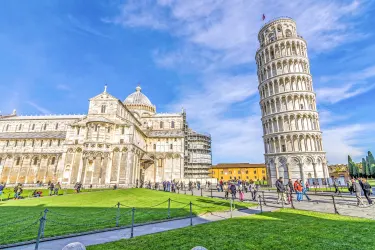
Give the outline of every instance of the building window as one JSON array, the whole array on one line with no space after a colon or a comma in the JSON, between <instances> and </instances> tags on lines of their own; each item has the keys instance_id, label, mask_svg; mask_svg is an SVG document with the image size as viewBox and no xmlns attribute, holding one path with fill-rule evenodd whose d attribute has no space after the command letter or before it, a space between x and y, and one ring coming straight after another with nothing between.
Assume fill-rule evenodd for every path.
<instances>
[{"instance_id":1,"label":"building window","mask_svg":"<svg viewBox=\"0 0 375 250\"><path fill-rule=\"evenodd\" d=\"M41 140L40 146L43 146L43 140Z\"/></svg>"},{"instance_id":2,"label":"building window","mask_svg":"<svg viewBox=\"0 0 375 250\"><path fill-rule=\"evenodd\" d=\"M223 179L223 176L221 176L221 179Z\"/></svg>"},{"instance_id":3,"label":"building window","mask_svg":"<svg viewBox=\"0 0 375 250\"><path fill-rule=\"evenodd\" d=\"M32 124L32 130L36 129L35 128L35 124Z\"/></svg>"},{"instance_id":4,"label":"building window","mask_svg":"<svg viewBox=\"0 0 375 250\"><path fill-rule=\"evenodd\" d=\"M222 171L219 173L224 174L224 171Z\"/></svg>"},{"instance_id":5,"label":"building window","mask_svg":"<svg viewBox=\"0 0 375 250\"><path fill-rule=\"evenodd\" d=\"M16 141L15 139L15 147L17 147L18 143L17 139Z\"/></svg>"},{"instance_id":6,"label":"building window","mask_svg":"<svg viewBox=\"0 0 375 250\"><path fill-rule=\"evenodd\" d=\"M249 179L249 176L246 176L246 179Z\"/></svg>"},{"instance_id":7,"label":"building window","mask_svg":"<svg viewBox=\"0 0 375 250\"><path fill-rule=\"evenodd\" d=\"M232 176L230 176L229 179L232 179Z\"/></svg>"},{"instance_id":8,"label":"building window","mask_svg":"<svg viewBox=\"0 0 375 250\"><path fill-rule=\"evenodd\" d=\"M173 144L170 144L170 148L172 151L173 147Z\"/></svg>"},{"instance_id":9,"label":"building window","mask_svg":"<svg viewBox=\"0 0 375 250\"><path fill-rule=\"evenodd\" d=\"M171 123L171 128L175 128L175 122L173 120Z\"/></svg>"},{"instance_id":10,"label":"building window","mask_svg":"<svg viewBox=\"0 0 375 250\"><path fill-rule=\"evenodd\" d=\"M20 157L18 157L16 161L16 165L20 165Z\"/></svg>"},{"instance_id":11,"label":"building window","mask_svg":"<svg viewBox=\"0 0 375 250\"><path fill-rule=\"evenodd\" d=\"M254 174L258 173L256 172L258 171L254 170Z\"/></svg>"},{"instance_id":12,"label":"building window","mask_svg":"<svg viewBox=\"0 0 375 250\"><path fill-rule=\"evenodd\" d=\"M47 124L44 124L44 128L42 129L46 130L47 126Z\"/></svg>"},{"instance_id":13,"label":"building window","mask_svg":"<svg viewBox=\"0 0 375 250\"><path fill-rule=\"evenodd\" d=\"M26 146L26 140L24 140L23 146Z\"/></svg>"},{"instance_id":14,"label":"building window","mask_svg":"<svg viewBox=\"0 0 375 250\"><path fill-rule=\"evenodd\" d=\"M248 174L248 172L250 171L246 170L245 173Z\"/></svg>"},{"instance_id":15,"label":"building window","mask_svg":"<svg viewBox=\"0 0 375 250\"><path fill-rule=\"evenodd\" d=\"M98 125L95 125L95 132L99 131L98 130Z\"/></svg>"},{"instance_id":16,"label":"building window","mask_svg":"<svg viewBox=\"0 0 375 250\"><path fill-rule=\"evenodd\" d=\"M59 126L58 122L57 124L56 122L55 129L57 130Z\"/></svg>"},{"instance_id":17,"label":"building window","mask_svg":"<svg viewBox=\"0 0 375 250\"><path fill-rule=\"evenodd\" d=\"M215 171L212 171L213 176L215 173Z\"/></svg>"},{"instance_id":18,"label":"building window","mask_svg":"<svg viewBox=\"0 0 375 250\"><path fill-rule=\"evenodd\" d=\"M120 139L120 144L123 144L124 143L124 139Z\"/></svg>"},{"instance_id":19,"label":"building window","mask_svg":"<svg viewBox=\"0 0 375 250\"><path fill-rule=\"evenodd\" d=\"M81 134L80 133L80 127L78 127L77 130L77 135Z\"/></svg>"},{"instance_id":20,"label":"building window","mask_svg":"<svg viewBox=\"0 0 375 250\"><path fill-rule=\"evenodd\" d=\"M111 129L109 126L107 129L108 134L109 132L110 134Z\"/></svg>"},{"instance_id":21,"label":"building window","mask_svg":"<svg viewBox=\"0 0 375 250\"><path fill-rule=\"evenodd\" d=\"M49 141L49 145L51 148L52 144L52 140Z\"/></svg>"},{"instance_id":22,"label":"building window","mask_svg":"<svg viewBox=\"0 0 375 250\"><path fill-rule=\"evenodd\" d=\"M164 125L162 121L160 123L160 128L162 129Z\"/></svg>"},{"instance_id":23,"label":"building window","mask_svg":"<svg viewBox=\"0 0 375 250\"><path fill-rule=\"evenodd\" d=\"M265 174L265 170L262 170L262 173Z\"/></svg>"},{"instance_id":24,"label":"building window","mask_svg":"<svg viewBox=\"0 0 375 250\"><path fill-rule=\"evenodd\" d=\"M38 161L38 158L34 158L33 165L37 165Z\"/></svg>"},{"instance_id":25,"label":"building window","mask_svg":"<svg viewBox=\"0 0 375 250\"><path fill-rule=\"evenodd\" d=\"M51 165L54 165L55 163L55 158L54 156L51 160Z\"/></svg>"},{"instance_id":26,"label":"building window","mask_svg":"<svg viewBox=\"0 0 375 250\"><path fill-rule=\"evenodd\" d=\"M302 111L303 107L303 104L300 104L300 108Z\"/></svg>"},{"instance_id":27,"label":"building window","mask_svg":"<svg viewBox=\"0 0 375 250\"><path fill-rule=\"evenodd\" d=\"M106 111L106 107L107 106L103 105L101 107L101 113L105 113Z\"/></svg>"},{"instance_id":28,"label":"building window","mask_svg":"<svg viewBox=\"0 0 375 250\"><path fill-rule=\"evenodd\" d=\"M241 174L241 171L238 171L238 174Z\"/></svg>"},{"instance_id":29,"label":"building window","mask_svg":"<svg viewBox=\"0 0 375 250\"><path fill-rule=\"evenodd\" d=\"M229 174L232 174L232 171L229 171Z\"/></svg>"},{"instance_id":30,"label":"building window","mask_svg":"<svg viewBox=\"0 0 375 250\"><path fill-rule=\"evenodd\" d=\"M60 146L60 140L58 140L58 146Z\"/></svg>"},{"instance_id":31,"label":"building window","mask_svg":"<svg viewBox=\"0 0 375 250\"><path fill-rule=\"evenodd\" d=\"M76 146L78 144L78 140L76 138L75 142Z\"/></svg>"},{"instance_id":32,"label":"building window","mask_svg":"<svg viewBox=\"0 0 375 250\"><path fill-rule=\"evenodd\" d=\"M6 126L6 130L7 132L9 128L9 124L7 124Z\"/></svg>"},{"instance_id":33,"label":"building window","mask_svg":"<svg viewBox=\"0 0 375 250\"><path fill-rule=\"evenodd\" d=\"M282 145L282 152L286 152L286 146L284 145Z\"/></svg>"},{"instance_id":34,"label":"building window","mask_svg":"<svg viewBox=\"0 0 375 250\"><path fill-rule=\"evenodd\" d=\"M35 142L36 141L32 140L32 147L34 147Z\"/></svg>"},{"instance_id":35,"label":"building window","mask_svg":"<svg viewBox=\"0 0 375 250\"><path fill-rule=\"evenodd\" d=\"M156 150L156 144L153 144L153 149Z\"/></svg>"},{"instance_id":36,"label":"building window","mask_svg":"<svg viewBox=\"0 0 375 250\"><path fill-rule=\"evenodd\" d=\"M9 140L6 141L6 146L9 146Z\"/></svg>"},{"instance_id":37,"label":"building window","mask_svg":"<svg viewBox=\"0 0 375 250\"><path fill-rule=\"evenodd\" d=\"M123 135L125 131L125 127L122 127L121 132L122 136Z\"/></svg>"},{"instance_id":38,"label":"building window","mask_svg":"<svg viewBox=\"0 0 375 250\"><path fill-rule=\"evenodd\" d=\"M22 128L22 124L20 124L18 128L18 130L21 130Z\"/></svg>"}]
</instances>

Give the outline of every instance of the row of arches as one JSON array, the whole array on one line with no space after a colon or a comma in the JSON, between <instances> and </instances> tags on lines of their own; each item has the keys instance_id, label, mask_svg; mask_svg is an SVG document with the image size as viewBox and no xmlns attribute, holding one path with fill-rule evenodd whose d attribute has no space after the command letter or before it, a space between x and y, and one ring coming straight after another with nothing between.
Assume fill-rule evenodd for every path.
<instances>
[{"instance_id":1,"label":"row of arches","mask_svg":"<svg viewBox=\"0 0 375 250\"><path fill-rule=\"evenodd\" d=\"M269 65L263 67L258 70L258 77L259 82L262 82L273 77L274 77L285 74L292 73L301 73L310 74L309 63L307 59L286 59L282 60L276 61Z\"/></svg>"},{"instance_id":2,"label":"row of arches","mask_svg":"<svg viewBox=\"0 0 375 250\"><path fill-rule=\"evenodd\" d=\"M283 20L285 21L276 21L274 25L269 25L268 28L259 33L258 38L261 45L262 46L275 41L282 38L296 37L297 35L295 24L290 21L289 21Z\"/></svg>"},{"instance_id":3,"label":"row of arches","mask_svg":"<svg viewBox=\"0 0 375 250\"><path fill-rule=\"evenodd\" d=\"M269 119L263 120L263 131L264 135L266 135L274 133L294 131L302 130L303 131L308 131L313 130L320 131L319 121L317 115L309 114L299 114L295 115L293 114L291 115L277 116Z\"/></svg>"},{"instance_id":4,"label":"row of arches","mask_svg":"<svg viewBox=\"0 0 375 250\"><path fill-rule=\"evenodd\" d=\"M322 139L320 135L309 134L305 135L295 135L277 136L264 139L265 151L266 155L267 154L287 152L304 152L319 151L323 151L322 143Z\"/></svg>"},{"instance_id":5,"label":"row of arches","mask_svg":"<svg viewBox=\"0 0 375 250\"><path fill-rule=\"evenodd\" d=\"M61 125L60 126L58 122L54 123L40 123L38 124L34 123L30 123L26 124L20 123L13 124L13 123L4 124L1 130L3 132L24 132L33 131L40 130L38 131L54 130L58 130L62 128Z\"/></svg>"},{"instance_id":6,"label":"row of arches","mask_svg":"<svg viewBox=\"0 0 375 250\"><path fill-rule=\"evenodd\" d=\"M262 66L271 61L272 60L288 56L298 56L307 58L307 49L305 44L306 43L301 40L296 38L292 40L283 41L276 43L274 43L270 45L261 51L260 50L257 54L256 61L258 66Z\"/></svg>"},{"instance_id":7,"label":"row of arches","mask_svg":"<svg viewBox=\"0 0 375 250\"><path fill-rule=\"evenodd\" d=\"M297 75L299 76L292 76L278 77L272 80L262 83L259 88L259 92L262 99L273 95L276 94L292 91L313 91L312 82L311 77L307 76L301 76Z\"/></svg>"},{"instance_id":8,"label":"row of arches","mask_svg":"<svg viewBox=\"0 0 375 250\"><path fill-rule=\"evenodd\" d=\"M316 111L316 102L314 94L296 94L292 95L286 95L278 96L264 100L261 100L261 106L262 116L270 115L273 114L286 111L304 110L311 111Z\"/></svg>"}]
</instances>

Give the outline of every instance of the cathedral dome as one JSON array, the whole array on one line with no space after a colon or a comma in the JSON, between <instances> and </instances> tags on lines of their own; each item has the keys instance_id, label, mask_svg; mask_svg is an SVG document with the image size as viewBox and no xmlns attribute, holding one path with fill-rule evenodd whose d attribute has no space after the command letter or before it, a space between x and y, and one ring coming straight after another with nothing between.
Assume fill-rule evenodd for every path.
<instances>
[{"instance_id":1,"label":"cathedral dome","mask_svg":"<svg viewBox=\"0 0 375 250\"><path fill-rule=\"evenodd\" d=\"M151 102L148 98L148 97L144 95L141 91L141 87L137 85L136 90L137 91L133 93L128 96L124 101L124 103L133 113L135 115L139 118L139 117L152 115L152 114L156 113L156 108Z\"/></svg>"},{"instance_id":2,"label":"cathedral dome","mask_svg":"<svg viewBox=\"0 0 375 250\"><path fill-rule=\"evenodd\" d=\"M141 91L141 87L139 86L136 87L136 92L135 92L131 94L125 99L124 104L129 104L144 105L148 105L153 106L151 102L148 98L148 97L144 95Z\"/></svg>"}]
</instances>

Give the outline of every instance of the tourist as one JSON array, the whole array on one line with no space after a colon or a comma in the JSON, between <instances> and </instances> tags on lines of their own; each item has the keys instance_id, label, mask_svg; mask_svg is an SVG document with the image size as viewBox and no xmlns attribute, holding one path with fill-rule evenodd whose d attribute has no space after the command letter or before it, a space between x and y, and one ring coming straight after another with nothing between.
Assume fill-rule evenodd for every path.
<instances>
[{"instance_id":1,"label":"tourist","mask_svg":"<svg viewBox=\"0 0 375 250\"><path fill-rule=\"evenodd\" d=\"M259 182L258 182L254 184L253 189L251 193L252 193L252 199L254 202L257 198L257 193L259 190L260 186Z\"/></svg>"},{"instance_id":2,"label":"tourist","mask_svg":"<svg viewBox=\"0 0 375 250\"><path fill-rule=\"evenodd\" d=\"M32 194L33 197L42 197L42 191L34 190Z\"/></svg>"},{"instance_id":3,"label":"tourist","mask_svg":"<svg viewBox=\"0 0 375 250\"><path fill-rule=\"evenodd\" d=\"M243 187L241 183L238 188L239 195L239 199L242 203L244 200L244 198Z\"/></svg>"},{"instance_id":4,"label":"tourist","mask_svg":"<svg viewBox=\"0 0 375 250\"><path fill-rule=\"evenodd\" d=\"M5 184L4 183L0 183L0 199L2 202L2 195L5 188Z\"/></svg>"},{"instance_id":5,"label":"tourist","mask_svg":"<svg viewBox=\"0 0 375 250\"><path fill-rule=\"evenodd\" d=\"M51 182L48 182L49 192L49 196L52 196L53 194L54 189L54 185L53 182L49 181Z\"/></svg>"},{"instance_id":6,"label":"tourist","mask_svg":"<svg viewBox=\"0 0 375 250\"><path fill-rule=\"evenodd\" d=\"M231 183L230 186L230 192L232 195L232 196L233 201L236 197L236 185L233 183Z\"/></svg>"},{"instance_id":7,"label":"tourist","mask_svg":"<svg viewBox=\"0 0 375 250\"><path fill-rule=\"evenodd\" d=\"M279 204L280 200L281 201L286 203L285 190L285 186L283 185L283 181L282 179L284 178L280 177L276 182L275 184L277 189L278 198L277 203Z\"/></svg>"},{"instance_id":8,"label":"tourist","mask_svg":"<svg viewBox=\"0 0 375 250\"><path fill-rule=\"evenodd\" d=\"M352 181L348 181L347 184L348 191L349 191L352 196L353 193L353 185Z\"/></svg>"},{"instance_id":9,"label":"tourist","mask_svg":"<svg viewBox=\"0 0 375 250\"><path fill-rule=\"evenodd\" d=\"M336 177L333 182L333 183L335 190L335 194L338 193L336 194L341 194L340 189L339 191L338 181Z\"/></svg>"},{"instance_id":10,"label":"tourist","mask_svg":"<svg viewBox=\"0 0 375 250\"><path fill-rule=\"evenodd\" d=\"M218 183L216 186L217 192L220 192L220 185Z\"/></svg>"},{"instance_id":11,"label":"tourist","mask_svg":"<svg viewBox=\"0 0 375 250\"><path fill-rule=\"evenodd\" d=\"M200 182L198 180L197 185L198 190L200 190Z\"/></svg>"},{"instance_id":12,"label":"tourist","mask_svg":"<svg viewBox=\"0 0 375 250\"><path fill-rule=\"evenodd\" d=\"M54 191L54 195L58 195L59 189L61 189L61 187L60 182L56 182L58 183L55 185Z\"/></svg>"},{"instance_id":13,"label":"tourist","mask_svg":"<svg viewBox=\"0 0 375 250\"><path fill-rule=\"evenodd\" d=\"M373 204L373 202L370 197L371 195L372 189L371 185L367 182L366 178L362 178L363 188L364 195L366 198L370 206L371 205Z\"/></svg>"},{"instance_id":14,"label":"tourist","mask_svg":"<svg viewBox=\"0 0 375 250\"><path fill-rule=\"evenodd\" d=\"M308 201L312 201L311 200L307 194L307 191L309 191L308 184L307 180L306 183L307 185L303 185L302 182L302 180L300 180L300 183L302 187L302 191L301 200L303 199L303 194L307 199Z\"/></svg>"},{"instance_id":15,"label":"tourist","mask_svg":"<svg viewBox=\"0 0 375 250\"><path fill-rule=\"evenodd\" d=\"M297 179L294 183L294 189L297 195L297 201L300 202L302 200L302 196L303 188L301 184Z\"/></svg>"},{"instance_id":16,"label":"tourist","mask_svg":"<svg viewBox=\"0 0 375 250\"><path fill-rule=\"evenodd\" d=\"M352 182L353 192L355 193L357 200L357 206L362 206L364 205L361 197L362 188L360 184L356 182L354 178L353 178L351 182Z\"/></svg>"},{"instance_id":17,"label":"tourist","mask_svg":"<svg viewBox=\"0 0 375 250\"><path fill-rule=\"evenodd\" d=\"M249 190L251 194L252 200L255 200L255 192L254 194L255 190L255 184L253 180L251 178L249 185Z\"/></svg>"},{"instance_id":18,"label":"tourist","mask_svg":"<svg viewBox=\"0 0 375 250\"><path fill-rule=\"evenodd\" d=\"M222 193L223 191L223 180L220 180L219 184L220 182L220 189Z\"/></svg>"},{"instance_id":19,"label":"tourist","mask_svg":"<svg viewBox=\"0 0 375 250\"><path fill-rule=\"evenodd\" d=\"M289 181L287 185L285 185L286 195L287 193L287 199L288 203L291 203L292 201L292 189L289 184L290 180L289 178ZM293 185L292 186L293 188Z\"/></svg>"},{"instance_id":20,"label":"tourist","mask_svg":"<svg viewBox=\"0 0 375 250\"><path fill-rule=\"evenodd\" d=\"M228 199L229 189L228 185L227 185L225 182L223 186L225 194L225 199Z\"/></svg>"}]
</instances>

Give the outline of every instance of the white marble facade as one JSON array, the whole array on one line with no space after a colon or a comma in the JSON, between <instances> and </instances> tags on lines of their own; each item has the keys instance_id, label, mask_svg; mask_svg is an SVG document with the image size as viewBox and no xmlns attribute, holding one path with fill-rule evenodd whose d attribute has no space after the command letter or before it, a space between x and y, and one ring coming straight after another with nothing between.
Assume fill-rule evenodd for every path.
<instances>
[{"instance_id":1,"label":"white marble facade","mask_svg":"<svg viewBox=\"0 0 375 250\"><path fill-rule=\"evenodd\" d=\"M156 113L156 108L142 92L138 85L135 92L128 96L123 102L108 93L105 87L104 92L90 99L88 115L60 115L18 116L15 111L12 115L0 116L0 182L32 184L38 182L59 181L65 184L72 184L79 182L86 184L115 184L129 186L141 181L159 182L165 180L182 180L186 178L207 178L209 173L205 171L211 164L211 141L209 136L209 150L205 150L206 164L200 166L203 170L200 174L193 172L188 169L190 162L187 158L189 154L189 129L186 122L186 114L184 110L180 113Z\"/></svg>"},{"instance_id":2,"label":"white marble facade","mask_svg":"<svg viewBox=\"0 0 375 250\"><path fill-rule=\"evenodd\" d=\"M312 76L311 76L306 42L297 32L296 23L292 18L277 18L269 22L262 27L258 35L260 46L256 54L256 61L258 69L258 75L260 99L260 105L262 114L263 138L264 142L265 158L269 180L273 185L278 177L297 179L318 178L329 178L326 159L322 143L322 134L319 123L319 117L316 107L316 96L313 90Z\"/></svg>"}]
</instances>

